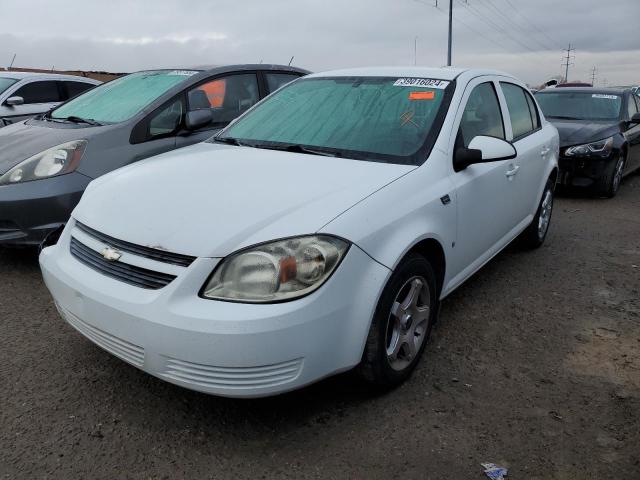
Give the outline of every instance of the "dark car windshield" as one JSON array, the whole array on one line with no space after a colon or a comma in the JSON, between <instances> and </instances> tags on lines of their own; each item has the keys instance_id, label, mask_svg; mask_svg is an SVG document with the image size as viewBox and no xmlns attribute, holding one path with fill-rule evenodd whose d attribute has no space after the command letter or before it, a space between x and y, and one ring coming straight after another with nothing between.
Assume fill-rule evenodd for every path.
<instances>
[{"instance_id":1,"label":"dark car windshield","mask_svg":"<svg viewBox=\"0 0 640 480\"><path fill-rule=\"evenodd\" d=\"M101 123L117 123L130 119L152 102L176 85L184 81L197 72L178 70L170 71L160 71L140 72L127 75L97 87L77 97L56 109L51 113L50 117L56 119L76 118L92 120Z\"/></svg>"},{"instance_id":2,"label":"dark car windshield","mask_svg":"<svg viewBox=\"0 0 640 480\"><path fill-rule=\"evenodd\" d=\"M3 92L12 85L17 82L17 79L0 77L0 94Z\"/></svg>"},{"instance_id":3,"label":"dark car windshield","mask_svg":"<svg viewBox=\"0 0 640 480\"><path fill-rule=\"evenodd\" d=\"M446 89L450 82L432 79L377 77L324 77L298 80L270 96L246 115L222 132L221 136L210 140L232 142L256 147L281 149L314 154L323 154L375 161L417 165L424 161L439 132L453 86Z\"/></svg>"},{"instance_id":4,"label":"dark car windshield","mask_svg":"<svg viewBox=\"0 0 640 480\"><path fill-rule=\"evenodd\" d=\"M583 92L564 92L555 90L552 92L538 92L535 96L546 118L552 118L574 120L581 120L604 121L609 120L614 121L618 119L620 115L622 103L621 95L605 93Z\"/></svg>"}]
</instances>

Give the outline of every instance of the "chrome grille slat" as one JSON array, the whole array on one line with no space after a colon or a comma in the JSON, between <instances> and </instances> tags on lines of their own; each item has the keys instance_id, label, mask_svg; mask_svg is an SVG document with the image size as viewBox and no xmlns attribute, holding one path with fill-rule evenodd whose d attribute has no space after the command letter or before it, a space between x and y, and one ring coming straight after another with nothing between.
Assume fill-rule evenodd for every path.
<instances>
[{"instance_id":1,"label":"chrome grille slat","mask_svg":"<svg viewBox=\"0 0 640 480\"><path fill-rule=\"evenodd\" d=\"M97 252L91 249L72 237L70 244L70 251L72 255L82 263L91 268L105 275L135 286L148 289L158 289L167 285L176 278L174 275L167 274L150 270L120 262L111 262L105 259Z\"/></svg>"},{"instance_id":2,"label":"chrome grille slat","mask_svg":"<svg viewBox=\"0 0 640 480\"><path fill-rule=\"evenodd\" d=\"M147 258L158 261L186 267L192 264L196 257L174 253L148 247L145 247L121 240L115 238L97 231L85 225L80 222L76 221L74 226L94 238L108 245L121 251L131 253L141 257Z\"/></svg>"}]
</instances>

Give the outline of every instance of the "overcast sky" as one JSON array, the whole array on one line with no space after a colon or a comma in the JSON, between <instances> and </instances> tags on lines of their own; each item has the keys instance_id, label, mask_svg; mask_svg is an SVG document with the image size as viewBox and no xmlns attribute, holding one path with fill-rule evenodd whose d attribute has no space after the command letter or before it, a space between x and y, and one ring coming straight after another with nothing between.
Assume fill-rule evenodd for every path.
<instances>
[{"instance_id":1,"label":"overcast sky","mask_svg":"<svg viewBox=\"0 0 640 480\"><path fill-rule=\"evenodd\" d=\"M291 56L295 54L294 64L315 71L354 66L414 64L414 40L417 36L417 64L428 66L440 66L446 63L447 0L438 0L439 8L434 8L435 0L142 0L0 0L0 67L8 66L14 53L18 55L13 66L43 68L101 70L124 72L157 67L189 66L234 63L288 63ZM570 80L590 80L592 67L597 66L596 85L640 84L640 0L454 0L453 65L497 68L514 74L530 84L538 84L562 72L562 50L570 42L576 49L569 75Z\"/></svg>"}]
</instances>

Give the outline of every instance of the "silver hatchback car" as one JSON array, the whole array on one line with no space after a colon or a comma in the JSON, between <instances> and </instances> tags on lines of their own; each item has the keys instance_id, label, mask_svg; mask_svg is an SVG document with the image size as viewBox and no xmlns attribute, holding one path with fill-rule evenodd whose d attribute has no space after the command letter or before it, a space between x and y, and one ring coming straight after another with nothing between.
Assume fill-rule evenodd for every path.
<instances>
[{"instance_id":1,"label":"silver hatchback car","mask_svg":"<svg viewBox=\"0 0 640 480\"><path fill-rule=\"evenodd\" d=\"M70 75L32 73L26 72L0 71L0 127L23 120L48 111L63 102L78 95L102 82L88 78Z\"/></svg>"}]
</instances>

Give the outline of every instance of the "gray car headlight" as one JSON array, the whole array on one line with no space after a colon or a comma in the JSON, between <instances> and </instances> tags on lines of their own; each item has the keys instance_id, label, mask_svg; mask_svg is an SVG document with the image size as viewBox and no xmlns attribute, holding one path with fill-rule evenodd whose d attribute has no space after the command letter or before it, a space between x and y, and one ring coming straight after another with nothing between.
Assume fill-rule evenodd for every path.
<instances>
[{"instance_id":1,"label":"gray car headlight","mask_svg":"<svg viewBox=\"0 0 640 480\"><path fill-rule=\"evenodd\" d=\"M75 140L48 149L30 157L16 165L0 177L0 185L25 182L42 179L69 173L75 169L79 163L84 152L87 142L86 140Z\"/></svg>"},{"instance_id":2,"label":"gray car headlight","mask_svg":"<svg viewBox=\"0 0 640 480\"><path fill-rule=\"evenodd\" d=\"M263 244L240 251L222 260L203 289L201 294L204 298L251 303L268 303L294 299L310 293L320 287L330 276L337 267L349 248L349 242L329 235L311 235L286 239Z\"/></svg>"},{"instance_id":3,"label":"gray car headlight","mask_svg":"<svg viewBox=\"0 0 640 480\"><path fill-rule=\"evenodd\" d=\"M594 154L606 156L611 152L613 144L613 136L605 139L594 142L588 144L578 145L566 148L564 155L567 156L578 156Z\"/></svg>"}]
</instances>

